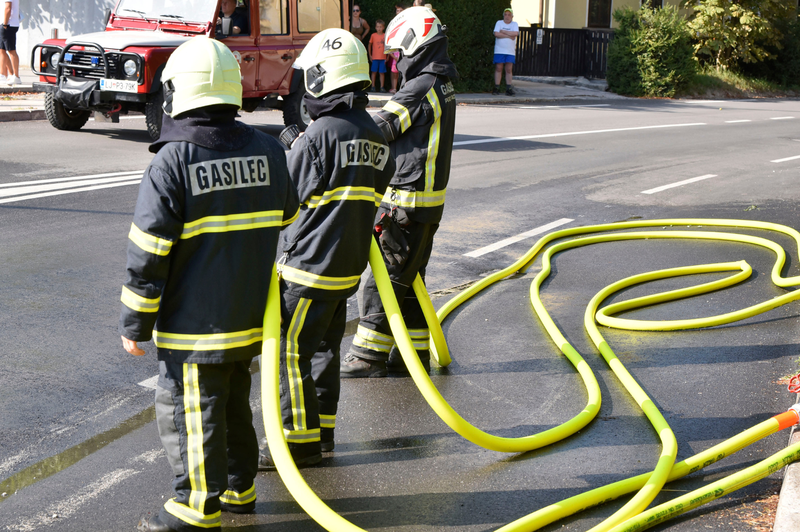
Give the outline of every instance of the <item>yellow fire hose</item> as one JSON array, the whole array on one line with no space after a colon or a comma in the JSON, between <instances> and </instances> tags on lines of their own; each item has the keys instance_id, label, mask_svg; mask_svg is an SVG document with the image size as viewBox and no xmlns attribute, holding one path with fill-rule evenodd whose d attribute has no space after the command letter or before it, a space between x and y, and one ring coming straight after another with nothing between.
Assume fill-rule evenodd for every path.
<instances>
[{"instance_id":1,"label":"yellow fire hose","mask_svg":"<svg viewBox=\"0 0 800 532\"><path fill-rule=\"evenodd\" d=\"M600 291L587 307L583 322L596 347L651 422L662 443L661 455L653 471L580 494L535 512L500 528L502 532L535 530L569 515L638 490L631 500L606 520L593 528L592 532L642 529L753 482L773 472L774 468L800 458L800 449L793 446L760 463L698 490L699 495L684 501L682 497L648 511L644 511L665 484L708 465L798 421L798 408L776 416L678 464L674 464L677 448L674 434L653 402L628 372L602 337L594 321L610 327L638 330L670 330L708 327L747 318L800 298L800 291L794 291L738 311L706 318L656 322L613 318L613 314L721 289L747 279L752 270L744 261L667 269L633 276L612 284ZM667 238L720 240L760 245L777 254L771 277L774 284L781 287L800 285L800 276L780 277L786 258L784 249L774 242L750 235L700 231L637 231L576 238L548 247L542 258L542 269L531 284L531 303L551 338L580 373L589 398L586 407L566 423L542 433L520 438L501 438L486 433L468 423L439 394L417 356L405 326L379 249L373 240L370 255L370 263L397 346L412 377L426 400L440 418L463 437L487 449L508 452L520 452L536 449L567 437L581 429L595 417L600 407L600 390L593 373L581 356L567 341L545 309L538 290L549 274L552 256L561 251L585 245L622 240ZM268 442L280 475L294 497L315 520L330 531L362 530L334 512L322 502L304 482L292 460L283 435L280 412L278 379L279 349L279 299L275 272L265 315L262 381L263 413ZM421 279L417 277L413 286L430 326L432 355L442 367L451 362L440 324L450 312L488 286L517 272L525 272L548 243L562 238L625 229L676 225L736 227L780 232L793 238L800 248L800 232L779 224L735 220L678 219L615 223L562 230L543 237L521 258L510 266L489 276L453 298L436 313ZM690 287L615 303L598 311L603 301L622 289L641 283L685 275L732 271L740 272L719 280Z\"/></svg>"}]
</instances>

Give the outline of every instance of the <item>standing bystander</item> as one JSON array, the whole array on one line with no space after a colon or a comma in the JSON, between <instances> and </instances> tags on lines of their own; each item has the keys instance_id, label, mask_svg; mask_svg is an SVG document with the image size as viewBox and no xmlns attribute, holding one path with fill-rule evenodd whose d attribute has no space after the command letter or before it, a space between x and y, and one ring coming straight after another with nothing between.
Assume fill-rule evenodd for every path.
<instances>
[{"instance_id":1,"label":"standing bystander","mask_svg":"<svg viewBox=\"0 0 800 532\"><path fill-rule=\"evenodd\" d=\"M361 17L361 7L357 4L352 5L352 16L350 22L350 32L358 38L366 48L369 41L367 39L370 29L370 27L367 21Z\"/></svg>"},{"instance_id":2,"label":"standing bystander","mask_svg":"<svg viewBox=\"0 0 800 532\"><path fill-rule=\"evenodd\" d=\"M387 139L396 158L397 169L383 198L376 220L376 229L394 291L423 366L430 368L429 331L418 301L410 286L419 274L424 281L425 270L432 251L433 240L443 212L452 154L456 112L456 96L452 81L459 75L448 54L448 42L441 22L431 9L424 7L411 7L398 14L387 27L386 49L401 51L398 67L405 81L392 99L373 117ZM351 350L341 364L341 377L385 377L389 369L402 372L405 368L402 359L393 354L394 339L377 288L374 277L370 274L363 291L361 318Z\"/></svg>"},{"instance_id":3,"label":"standing bystander","mask_svg":"<svg viewBox=\"0 0 800 532\"><path fill-rule=\"evenodd\" d=\"M21 80L19 74L19 59L16 49L16 38L20 23L20 19L19 0L5 0L2 18L2 25L0 28L0 83L6 83L10 86L21 85Z\"/></svg>"},{"instance_id":4,"label":"standing bystander","mask_svg":"<svg viewBox=\"0 0 800 532\"><path fill-rule=\"evenodd\" d=\"M516 46L516 39L519 32L519 28L517 23L513 21L513 12L511 8L506 8L503 13L503 20L499 20L496 24L494 30L494 35L496 39L494 53L494 62L495 66L494 81L495 85L492 94L497 96L500 92L500 86L503 70L505 70L506 95L514 96L515 92L512 83L512 70L515 62Z\"/></svg>"},{"instance_id":5,"label":"standing bystander","mask_svg":"<svg viewBox=\"0 0 800 532\"><path fill-rule=\"evenodd\" d=\"M373 91L385 93L387 91L385 87L386 59L387 57L385 51L384 35L385 23L381 18L375 21L375 32L370 38L369 47L369 56L371 60L371 79ZM376 79L380 81L380 85L376 84Z\"/></svg>"},{"instance_id":6,"label":"standing bystander","mask_svg":"<svg viewBox=\"0 0 800 532\"><path fill-rule=\"evenodd\" d=\"M157 427L172 471L175 496L167 501L156 515L141 518L139 532L221 532L221 512L246 513L254 511L256 496L254 480L257 473L259 450L250 407L251 361L261 352L263 317L280 231L298 216L299 203L296 190L289 178L284 149L271 137L235 119L243 101L240 68L232 52L220 41L196 36L175 49L163 69L164 121L160 139L149 147L156 154L143 176L129 236L126 280L122 288L120 330L124 349L134 356L146 354L136 343L154 338L160 366L155 401Z\"/></svg>"},{"instance_id":7,"label":"standing bystander","mask_svg":"<svg viewBox=\"0 0 800 532\"><path fill-rule=\"evenodd\" d=\"M291 178L297 187L302 204L300 218L281 236L282 254L279 264L281 300L280 398L285 438L297 467L311 466L321 461L321 452L333 451L335 422L340 392L340 346L345 330L348 298L357 291L361 275L367 264L372 238L372 224L377 208L395 169L395 163L381 131L366 111L368 100L365 90L370 82L366 49L357 38L343 29L334 28L322 31L306 45L295 65L303 68L307 92L303 100L313 121L301 137L287 128L280 136L291 148L288 154L288 165ZM259 469L276 469L272 456L265 453L260 456Z\"/></svg>"}]
</instances>

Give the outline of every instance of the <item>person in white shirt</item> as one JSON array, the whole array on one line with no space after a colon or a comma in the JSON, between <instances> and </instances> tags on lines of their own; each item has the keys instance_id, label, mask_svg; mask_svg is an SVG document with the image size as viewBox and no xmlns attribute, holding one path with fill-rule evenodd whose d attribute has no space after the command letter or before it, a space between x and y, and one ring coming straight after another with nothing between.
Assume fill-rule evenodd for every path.
<instances>
[{"instance_id":1,"label":"person in white shirt","mask_svg":"<svg viewBox=\"0 0 800 532\"><path fill-rule=\"evenodd\" d=\"M513 12L511 8L506 8L503 13L503 20L498 21L495 25L494 32L496 39L494 53L494 58L495 70L494 79L495 85L492 94L497 96L500 92L500 86L503 70L505 70L506 94L510 96L514 95L515 91L512 85L512 71L515 61L516 43L516 39L519 33L519 28L517 23L513 21Z\"/></svg>"},{"instance_id":2,"label":"person in white shirt","mask_svg":"<svg viewBox=\"0 0 800 532\"><path fill-rule=\"evenodd\" d=\"M22 84L19 76L19 58L16 51L16 37L20 22L19 9L19 0L6 0L3 4L4 8L0 17L2 24L0 27L0 83L5 83L11 86Z\"/></svg>"}]
</instances>

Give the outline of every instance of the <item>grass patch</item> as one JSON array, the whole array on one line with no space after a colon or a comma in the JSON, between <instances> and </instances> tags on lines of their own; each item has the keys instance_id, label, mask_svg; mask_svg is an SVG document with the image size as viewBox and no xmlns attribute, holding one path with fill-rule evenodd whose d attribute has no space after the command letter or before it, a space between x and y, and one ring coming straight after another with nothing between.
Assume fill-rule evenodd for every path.
<instances>
[{"instance_id":1,"label":"grass patch","mask_svg":"<svg viewBox=\"0 0 800 532\"><path fill-rule=\"evenodd\" d=\"M712 67L706 67L690 82L689 87L678 95L678 97L711 99L716 98L783 98L800 97L800 87L786 87L776 83L761 79L756 79L728 70L717 70Z\"/></svg>"}]
</instances>

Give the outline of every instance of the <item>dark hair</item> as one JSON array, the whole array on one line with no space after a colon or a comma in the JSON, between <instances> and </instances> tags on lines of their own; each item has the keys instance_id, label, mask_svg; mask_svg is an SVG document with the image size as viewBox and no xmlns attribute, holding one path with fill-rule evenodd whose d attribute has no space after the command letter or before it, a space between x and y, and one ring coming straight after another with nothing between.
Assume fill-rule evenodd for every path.
<instances>
[{"instance_id":1,"label":"dark hair","mask_svg":"<svg viewBox=\"0 0 800 532\"><path fill-rule=\"evenodd\" d=\"M381 19L377 19L375 22L376 25L379 24L386 26L385 22Z\"/></svg>"}]
</instances>

